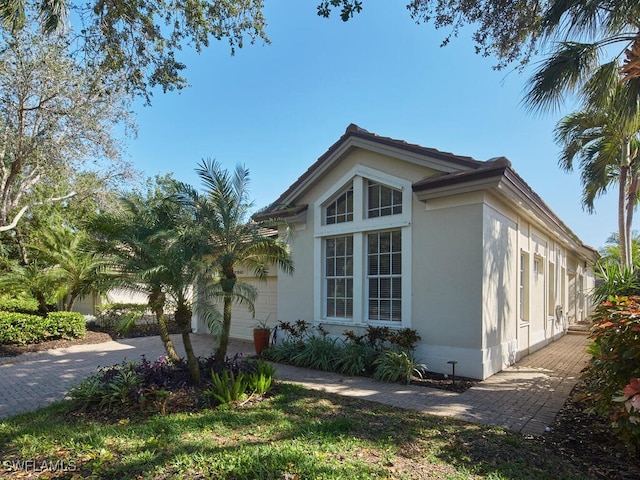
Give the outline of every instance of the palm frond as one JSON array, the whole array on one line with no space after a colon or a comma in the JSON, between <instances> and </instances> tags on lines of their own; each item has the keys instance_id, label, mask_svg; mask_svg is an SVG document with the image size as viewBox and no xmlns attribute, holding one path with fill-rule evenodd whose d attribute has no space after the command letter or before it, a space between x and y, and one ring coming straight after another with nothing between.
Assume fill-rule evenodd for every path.
<instances>
[{"instance_id":1,"label":"palm frond","mask_svg":"<svg viewBox=\"0 0 640 480\"><path fill-rule=\"evenodd\" d=\"M526 108L531 111L556 111L562 105L568 92L579 90L587 77L599 66L600 58L600 44L594 43L562 42L551 56L543 62L528 83L523 103Z\"/></svg>"}]
</instances>

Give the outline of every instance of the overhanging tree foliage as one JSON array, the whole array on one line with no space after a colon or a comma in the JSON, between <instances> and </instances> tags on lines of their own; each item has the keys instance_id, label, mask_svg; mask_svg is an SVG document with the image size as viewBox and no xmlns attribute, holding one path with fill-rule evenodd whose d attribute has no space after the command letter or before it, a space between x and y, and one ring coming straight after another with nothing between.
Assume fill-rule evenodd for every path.
<instances>
[{"instance_id":1,"label":"overhanging tree foliage","mask_svg":"<svg viewBox=\"0 0 640 480\"><path fill-rule=\"evenodd\" d=\"M515 62L525 65L533 55L555 41L578 41L585 38L600 42L604 48L618 42L621 46L615 53L623 56L626 51L625 75L637 77L640 73L640 41L639 30L640 6L638 0L411 0L406 6L412 18L418 23L431 23L438 29L445 29L449 31L441 45L449 44L451 38L458 35L461 28L467 26L472 29L476 52L486 57L491 56L497 59L496 68L502 68ZM366 6L365 0L326 0L319 3L318 12L319 16L330 17L333 11L338 11L342 21L348 21Z\"/></svg>"},{"instance_id":2,"label":"overhanging tree foliage","mask_svg":"<svg viewBox=\"0 0 640 480\"><path fill-rule=\"evenodd\" d=\"M117 74L125 80L119 86L130 93L138 94L149 100L153 87L160 86L164 91L183 88L188 84L182 73L186 67L178 57L181 50L187 46L199 52L214 40L225 40L229 45L232 53L248 41L252 43L259 39L269 42L265 32L266 23L262 12L263 0L190 0L166 1L144 0L136 2L128 0L92 0L88 2L73 3L67 0L0 0L0 17L6 30L17 32L30 20L38 19L44 31L50 33L65 27L73 29L89 65L101 69L105 75Z\"/></svg>"},{"instance_id":3,"label":"overhanging tree foliage","mask_svg":"<svg viewBox=\"0 0 640 480\"><path fill-rule=\"evenodd\" d=\"M90 163L99 169L105 159L110 166L108 175L126 171L126 166L116 167L113 162L119 162L119 146L112 133L115 126L127 119L126 98L116 92L97 70L80 65L69 52L69 41L64 37L55 35L44 37L25 28L14 34L4 32L0 39L0 171L0 231L13 230L23 216L33 207L72 198L77 192L69 189L69 180Z\"/></svg>"}]
</instances>

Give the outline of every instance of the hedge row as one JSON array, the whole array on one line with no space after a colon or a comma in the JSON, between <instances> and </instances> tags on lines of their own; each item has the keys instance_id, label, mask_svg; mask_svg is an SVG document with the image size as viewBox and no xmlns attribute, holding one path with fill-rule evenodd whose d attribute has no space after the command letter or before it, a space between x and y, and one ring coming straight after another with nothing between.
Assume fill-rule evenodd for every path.
<instances>
[{"instance_id":1,"label":"hedge row","mask_svg":"<svg viewBox=\"0 0 640 480\"><path fill-rule=\"evenodd\" d=\"M35 299L29 298L15 298L3 295L0 295L0 312L16 312L34 314L38 313L38 303Z\"/></svg>"},{"instance_id":2,"label":"hedge row","mask_svg":"<svg viewBox=\"0 0 640 480\"><path fill-rule=\"evenodd\" d=\"M0 344L12 344L23 345L58 339L71 339L84 337L86 333L86 327L84 316L77 312L50 312L47 317L11 312L0 312Z\"/></svg>"}]
</instances>

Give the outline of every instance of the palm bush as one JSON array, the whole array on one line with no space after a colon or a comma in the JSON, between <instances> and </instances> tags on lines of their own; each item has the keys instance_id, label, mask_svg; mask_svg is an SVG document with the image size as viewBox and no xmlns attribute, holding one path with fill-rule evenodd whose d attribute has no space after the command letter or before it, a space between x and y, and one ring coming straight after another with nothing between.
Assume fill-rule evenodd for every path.
<instances>
[{"instance_id":1,"label":"palm bush","mask_svg":"<svg viewBox=\"0 0 640 480\"><path fill-rule=\"evenodd\" d=\"M402 381L409 384L413 375L420 376L425 366L416 362L415 358L411 354L404 351L398 352L388 350L378 357L374 363L375 369L373 378L380 380L392 382Z\"/></svg>"},{"instance_id":2,"label":"palm bush","mask_svg":"<svg viewBox=\"0 0 640 480\"><path fill-rule=\"evenodd\" d=\"M338 343L337 339L328 337L320 337L312 336L304 343L304 348L291 357L291 362L295 365L302 367L326 371L336 371L343 348Z\"/></svg>"},{"instance_id":3,"label":"palm bush","mask_svg":"<svg viewBox=\"0 0 640 480\"><path fill-rule=\"evenodd\" d=\"M616 262L599 263L596 273L598 280L593 291L593 298L595 303L599 303L607 300L612 296L627 296L640 294L640 270L620 265Z\"/></svg>"}]
</instances>

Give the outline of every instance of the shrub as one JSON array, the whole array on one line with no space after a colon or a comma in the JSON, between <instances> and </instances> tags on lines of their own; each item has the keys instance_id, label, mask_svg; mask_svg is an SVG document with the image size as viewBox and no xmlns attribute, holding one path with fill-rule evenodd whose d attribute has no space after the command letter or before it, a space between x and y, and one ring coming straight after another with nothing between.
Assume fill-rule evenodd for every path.
<instances>
[{"instance_id":1,"label":"shrub","mask_svg":"<svg viewBox=\"0 0 640 480\"><path fill-rule=\"evenodd\" d=\"M610 296L619 296L640 295L640 269L633 269L626 267L621 267L618 262L609 262L604 264L599 264L595 272L600 281L596 285L592 293L595 302L598 303L608 300Z\"/></svg>"},{"instance_id":2,"label":"shrub","mask_svg":"<svg viewBox=\"0 0 640 480\"><path fill-rule=\"evenodd\" d=\"M203 402L210 404L225 404L235 402L249 395L265 395L272 387L274 368L265 362L244 361L237 357L222 363L213 356L198 359L204 382L200 385L191 385L189 369L184 358L172 364L163 356L152 362L143 357L140 362L127 362L102 369L70 390L71 406L76 409L120 412L127 411L147 411L165 413L172 410L197 407Z\"/></svg>"},{"instance_id":3,"label":"shrub","mask_svg":"<svg viewBox=\"0 0 640 480\"><path fill-rule=\"evenodd\" d=\"M40 316L11 312L0 312L0 343L5 344L14 344L23 345L40 342L48 339L46 327L46 319Z\"/></svg>"},{"instance_id":4,"label":"shrub","mask_svg":"<svg viewBox=\"0 0 640 480\"><path fill-rule=\"evenodd\" d=\"M13 312L31 314L36 315L38 312L38 302L34 298L26 297L22 297L18 298L5 295L0 295L0 311L7 312Z\"/></svg>"},{"instance_id":5,"label":"shrub","mask_svg":"<svg viewBox=\"0 0 640 480\"><path fill-rule=\"evenodd\" d=\"M237 374L226 370L221 373L212 372L211 377L212 383L211 387L202 393L211 402L215 400L222 405L226 405L243 400L246 397L249 386L249 376L241 372Z\"/></svg>"},{"instance_id":6,"label":"shrub","mask_svg":"<svg viewBox=\"0 0 640 480\"><path fill-rule=\"evenodd\" d=\"M97 322L100 326L106 329L113 329L126 335L136 324L139 320L143 318L148 309L148 305L142 304L114 303L116 304L105 304L101 305L98 313Z\"/></svg>"},{"instance_id":7,"label":"shrub","mask_svg":"<svg viewBox=\"0 0 640 480\"><path fill-rule=\"evenodd\" d=\"M592 342L588 351L594 356L584 376L587 386L587 399L591 405L592 410L611 419L614 427L626 444L635 449L640 443L640 422L636 422L637 412L627 407L626 401L630 401L629 406L635 405L632 394L633 380L640 377L640 297L631 296L629 297L614 297L598 306L593 316L594 323L590 336Z\"/></svg>"},{"instance_id":8,"label":"shrub","mask_svg":"<svg viewBox=\"0 0 640 480\"><path fill-rule=\"evenodd\" d=\"M86 324L83 314L76 312L50 312L47 316L48 324L51 332L54 337L67 339L80 338L84 337L86 334Z\"/></svg>"},{"instance_id":9,"label":"shrub","mask_svg":"<svg viewBox=\"0 0 640 480\"><path fill-rule=\"evenodd\" d=\"M381 352L372 348L366 344L362 344L351 341L346 341L344 347L338 360L337 371L340 373L353 376L369 376L373 374L374 368L374 364Z\"/></svg>"},{"instance_id":10,"label":"shrub","mask_svg":"<svg viewBox=\"0 0 640 480\"><path fill-rule=\"evenodd\" d=\"M326 371L335 371L338 364L342 349L338 344L336 339L328 337L310 337L304 343L304 347L297 353L291 357L291 362L297 366L316 369Z\"/></svg>"},{"instance_id":11,"label":"shrub","mask_svg":"<svg viewBox=\"0 0 640 480\"><path fill-rule=\"evenodd\" d=\"M388 350L378 357L374 363L375 369L373 376L375 379L392 382L402 381L409 384L414 374L421 376L421 372L425 367L421 364L417 364L413 356L405 352L397 352Z\"/></svg>"},{"instance_id":12,"label":"shrub","mask_svg":"<svg viewBox=\"0 0 640 480\"><path fill-rule=\"evenodd\" d=\"M20 313L0 312L0 343L24 345L62 338L69 339L82 337L87 333L83 315L76 312L51 312L45 317Z\"/></svg>"}]
</instances>

